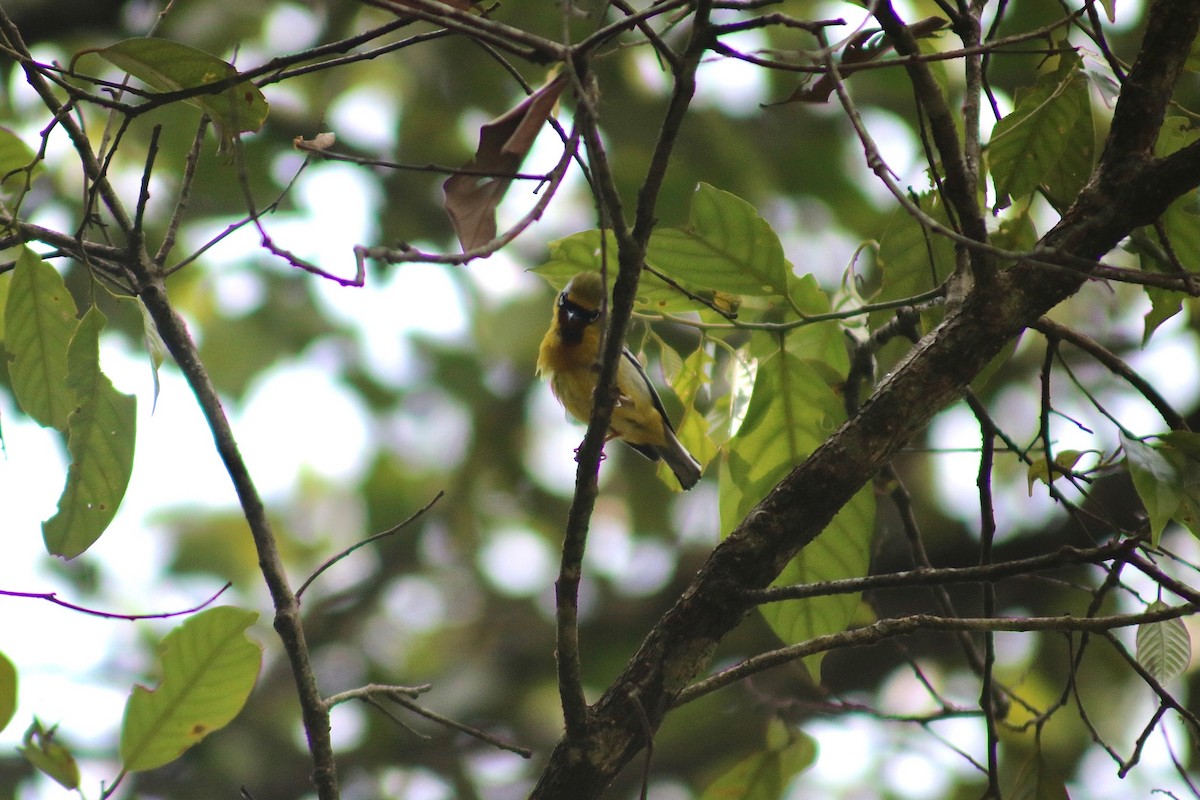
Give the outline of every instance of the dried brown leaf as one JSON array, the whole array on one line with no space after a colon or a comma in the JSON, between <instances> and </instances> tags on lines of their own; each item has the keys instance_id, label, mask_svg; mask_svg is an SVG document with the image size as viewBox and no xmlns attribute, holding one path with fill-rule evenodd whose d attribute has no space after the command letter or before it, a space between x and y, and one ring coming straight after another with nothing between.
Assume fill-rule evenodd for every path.
<instances>
[{"instance_id":1,"label":"dried brown leaf","mask_svg":"<svg viewBox=\"0 0 1200 800\"><path fill-rule=\"evenodd\" d=\"M558 75L511 110L481 127L478 148L474 158L462 167L464 172L453 175L443 183L444 205L464 251L481 246L495 237L497 229L495 212L515 174L567 84L566 76Z\"/></svg>"}]
</instances>

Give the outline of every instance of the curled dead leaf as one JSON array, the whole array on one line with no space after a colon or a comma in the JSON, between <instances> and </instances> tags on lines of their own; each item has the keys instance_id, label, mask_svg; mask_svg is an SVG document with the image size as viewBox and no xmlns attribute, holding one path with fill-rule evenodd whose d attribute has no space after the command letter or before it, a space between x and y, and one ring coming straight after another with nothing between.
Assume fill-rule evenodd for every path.
<instances>
[{"instance_id":1,"label":"curled dead leaf","mask_svg":"<svg viewBox=\"0 0 1200 800\"><path fill-rule=\"evenodd\" d=\"M495 237L497 229L495 211L546 120L550 115L567 83L567 76L559 74L512 109L481 127L478 147L474 158L462 167L463 172L454 174L443 183L444 206L464 251L484 245Z\"/></svg>"}]
</instances>

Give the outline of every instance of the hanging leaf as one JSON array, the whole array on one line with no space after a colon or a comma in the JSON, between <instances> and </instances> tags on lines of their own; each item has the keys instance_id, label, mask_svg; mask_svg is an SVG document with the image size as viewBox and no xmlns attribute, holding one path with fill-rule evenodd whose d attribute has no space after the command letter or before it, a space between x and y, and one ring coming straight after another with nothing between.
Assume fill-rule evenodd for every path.
<instances>
[{"instance_id":1,"label":"hanging leaf","mask_svg":"<svg viewBox=\"0 0 1200 800\"><path fill-rule=\"evenodd\" d=\"M132 473L136 426L136 398L118 392L100 370L98 343L106 318L97 308L91 308L80 322L69 348L66 386L73 396L73 409L68 418L68 448L71 458L65 489L59 501L57 513L43 524L43 536L49 553L69 559L81 554L95 542L114 518Z\"/></svg>"},{"instance_id":2,"label":"hanging leaf","mask_svg":"<svg viewBox=\"0 0 1200 800\"><path fill-rule=\"evenodd\" d=\"M762 361L758 368L750 403L740 429L726 447L720 484L721 529L730 531L774 485L813 451L845 417L843 405L822 374L805 361L784 350ZM827 581L864 575L868 569L875 510L873 488L864 488L842 509L826 529L791 562L776 581L776 585ZM859 594L840 594L763 605L760 610L770 627L788 645L846 629L859 603ZM805 660L815 679L823 654Z\"/></svg>"},{"instance_id":3,"label":"hanging leaf","mask_svg":"<svg viewBox=\"0 0 1200 800\"><path fill-rule=\"evenodd\" d=\"M489 175L458 173L443 182L444 206L464 251L480 247L495 238L497 230L495 212L513 179L506 176L517 172L568 82L566 74L559 74L508 112L481 127L478 147L474 158L461 169Z\"/></svg>"},{"instance_id":4,"label":"hanging leaf","mask_svg":"<svg viewBox=\"0 0 1200 800\"><path fill-rule=\"evenodd\" d=\"M1136 659L1156 680L1162 683L1174 679L1185 672L1191 660L1190 636L1182 620L1178 617L1158 622L1146 623L1138 626L1136 637ZM1160 600L1149 605L1145 611L1154 612L1169 609L1167 605Z\"/></svg>"},{"instance_id":5,"label":"hanging leaf","mask_svg":"<svg viewBox=\"0 0 1200 800\"><path fill-rule=\"evenodd\" d=\"M18 676L15 668L11 661L2 653L0 653L0 732L8 725L15 713L17 705Z\"/></svg>"},{"instance_id":6,"label":"hanging leaf","mask_svg":"<svg viewBox=\"0 0 1200 800\"><path fill-rule=\"evenodd\" d=\"M1162 437L1163 441L1158 446L1151 446L1139 440L1121 436L1122 446L1126 454L1125 462L1133 481L1134 487L1147 511L1149 518L1152 544L1157 545L1167 523L1173 520L1184 526L1195 535L1200 535L1200 460L1195 455L1200 452L1200 435L1187 432L1172 432Z\"/></svg>"},{"instance_id":7,"label":"hanging leaf","mask_svg":"<svg viewBox=\"0 0 1200 800\"><path fill-rule=\"evenodd\" d=\"M1062 56L1059 70L1042 76L1030 90L1019 93L1015 109L994 126L988 150L989 165L995 184L998 208L1007 207L1011 198L1024 199L1040 186L1044 186L1058 207L1063 208L1078 194L1090 172L1094 145L1087 80L1079 71L1080 57L1071 54Z\"/></svg>"},{"instance_id":8,"label":"hanging leaf","mask_svg":"<svg viewBox=\"0 0 1200 800\"><path fill-rule=\"evenodd\" d=\"M57 726L52 726L49 730L43 729L39 719L35 718L24 734L23 745L17 749L28 762L68 790L75 790L79 787L80 775L78 765L69 749L55 738Z\"/></svg>"},{"instance_id":9,"label":"hanging leaf","mask_svg":"<svg viewBox=\"0 0 1200 800\"><path fill-rule=\"evenodd\" d=\"M261 662L261 648L245 636L245 630L258 619L258 613L232 607L217 607L200 612L169 633L160 644L162 679L156 690L135 686L126 705L121 734L120 756L127 771L148 770L169 763L206 736L228 724L242 708L257 678Z\"/></svg>"},{"instance_id":10,"label":"hanging leaf","mask_svg":"<svg viewBox=\"0 0 1200 800\"><path fill-rule=\"evenodd\" d=\"M65 431L69 412L73 406L73 396L67 385L67 347L76 328L76 306L58 272L30 250L23 249L17 259L8 290L5 312L5 347L11 358L9 370L13 392L22 410L41 425Z\"/></svg>"},{"instance_id":11,"label":"hanging leaf","mask_svg":"<svg viewBox=\"0 0 1200 800\"><path fill-rule=\"evenodd\" d=\"M158 91L171 92L199 88L227 80L239 74L233 65L199 49L177 42L158 38L148 37L128 39L102 49L80 53L94 52ZM187 98L185 102L197 107L213 120L220 140L220 152L227 152L238 133L259 131L268 116L269 106L262 92L251 81L242 81L228 88L208 94L200 94Z\"/></svg>"}]
</instances>

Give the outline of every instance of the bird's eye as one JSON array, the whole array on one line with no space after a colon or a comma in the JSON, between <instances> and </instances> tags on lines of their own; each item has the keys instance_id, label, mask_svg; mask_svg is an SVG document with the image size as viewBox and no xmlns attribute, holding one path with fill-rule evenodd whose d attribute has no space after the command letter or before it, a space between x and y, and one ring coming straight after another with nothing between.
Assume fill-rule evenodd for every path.
<instances>
[{"instance_id":1,"label":"bird's eye","mask_svg":"<svg viewBox=\"0 0 1200 800\"><path fill-rule=\"evenodd\" d=\"M564 306L569 302L568 299L567 293L568 292L564 291L559 294L558 299L558 305L560 308Z\"/></svg>"}]
</instances>

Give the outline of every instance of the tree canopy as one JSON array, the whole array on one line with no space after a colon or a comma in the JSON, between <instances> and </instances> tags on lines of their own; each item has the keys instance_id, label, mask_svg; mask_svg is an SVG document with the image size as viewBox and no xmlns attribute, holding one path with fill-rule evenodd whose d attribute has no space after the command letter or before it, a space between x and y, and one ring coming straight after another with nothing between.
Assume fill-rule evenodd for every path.
<instances>
[{"instance_id":1,"label":"tree canopy","mask_svg":"<svg viewBox=\"0 0 1200 800\"><path fill-rule=\"evenodd\" d=\"M1200 442L1195 433L1200 367L1193 298L1200 295L1199 7L1189 0L1070 2L661 0L650 4L343 0L63 4L53 20L42 4L0 3L4 88L0 136L0 407L3 441L0 676L0 793L52 797L56 785L101 797L681 798L1195 796L1190 619L1198 607ZM580 271L599 271L608 290L590 424L571 424L533 368L559 291ZM644 365L680 440L705 469L695 490L609 436L623 347ZM74 708L47 700L54 678L78 663Z\"/></svg>"}]
</instances>

